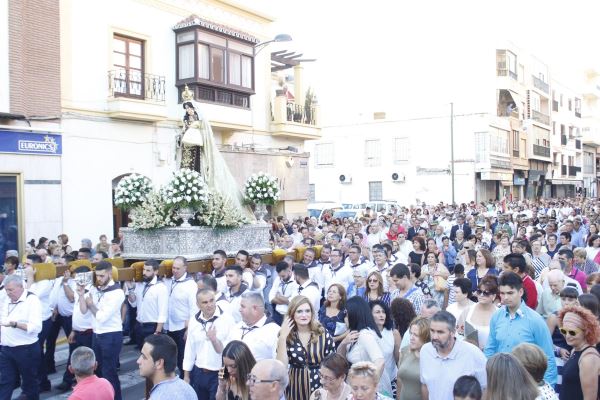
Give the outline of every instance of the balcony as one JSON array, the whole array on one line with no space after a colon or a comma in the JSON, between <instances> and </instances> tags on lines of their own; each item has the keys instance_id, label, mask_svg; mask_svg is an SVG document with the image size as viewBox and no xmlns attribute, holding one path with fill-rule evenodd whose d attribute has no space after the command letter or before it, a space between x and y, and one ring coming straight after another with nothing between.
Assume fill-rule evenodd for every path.
<instances>
[{"instance_id":1,"label":"balcony","mask_svg":"<svg viewBox=\"0 0 600 400\"><path fill-rule=\"evenodd\" d=\"M558 112L559 106L559 105L558 101L554 100L552 100L552 111L557 112Z\"/></svg>"},{"instance_id":2,"label":"balcony","mask_svg":"<svg viewBox=\"0 0 600 400\"><path fill-rule=\"evenodd\" d=\"M575 145L576 149L581 149L582 147L582 145L581 140L577 139L575 141Z\"/></svg>"},{"instance_id":3,"label":"balcony","mask_svg":"<svg viewBox=\"0 0 600 400\"><path fill-rule=\"evenodd\" d=\"M566 165L562 165L561 169L561 173L564 177L565 176L567 175L567 167Z\"/></svg>"},{"instance_id":4,"label":"balcony","mask_svg":"<svg viewBox=\"0 0 600 400\"><path fill-rule=\"evenodd\" d=\"M549 84L543 81L537 77L532 75L533 83L534 87L538 89L547 94L549 94Z\"/></svg>"},{"instance_id":5,"label":"balcony","mask_svg":"<svg viewBox=\"0 0 600 400\"><path fill-rule=\"evenodd\" d=\"M537 156L544 157L550 157L550 148L534 144L533 147L533 154Z\"/></svg>"},{"instance_id":6,"label":"balcony","mask_svg":"<svg viewBox=\"0 0 600 400\"><path fill-rule=\"evenodd\" d=\"M514 150L513 148L512 155L515 158L519 158L520 155L519 150Z\"/></svg>"},{"instance_id":7,"label":"balcony","mask_svg":"<svg viewBox=\"0 0 600 400\"><path fill-rule=\"evenodd\" d=\"M531 110L531 118L535 121L542 124L549 125L550 125L550 117L547 115L541 112L535 110Z\"/></svg>"},{"instance_id":8,"label":"balcony","mask_svg":"<svg viewBox=\"0 0 600 400\"><path fill-rule=\"evenodd\" d=\"M567 140L568 140L566 135L562 134L561 135L561 145L566 146L567 144Z\"/></svg>"},{"instance_id":9,"label":"balcony","mask_svg":"<svg viewBox=\"0 0 600 400\"><path fill-rule=\"evenodd\" d=\"M576 176L578 172L581 172L581 167L573 166L569 166L568 169L568 175L571 176Z\"/></svg>"},{"instance_id":10,"label":"balcony","mask_svg":"<svg viewBox=\"0 0 600 400\"><path fill-rule=\"evenodd\" d=\"M279 95L275 97L274 111L270 129L273 136L281 136L294 137L306 139L317 139L321 137L321 130L319 118L319 114L320 110L318 105L307 106L293 103L288 103L286 95Z\"/></svg>"},{"instance_id":11,"label":"balcony","mask_svg":"<svg viewBox=\"0 0 600 400\"><path fill-rule=\"evenodd\" d=\"M580 110L575 110L575 117L580 118L581 118L581 114Z\"/></svg>"},{"instance_id":12,"label":"balcony","mask_svg":"<svg viewBox=\"0 0 600 400\"><path fill-rule=\"evenodd\" d=\"M165 77L151 74L135 72L124 70L112 70L108 72L108 85L109 97L107 106L109 117L148 121L160 121L167 118L167 108L165 102L165 94L166 90Z\"/></svg>"}]
</instances>

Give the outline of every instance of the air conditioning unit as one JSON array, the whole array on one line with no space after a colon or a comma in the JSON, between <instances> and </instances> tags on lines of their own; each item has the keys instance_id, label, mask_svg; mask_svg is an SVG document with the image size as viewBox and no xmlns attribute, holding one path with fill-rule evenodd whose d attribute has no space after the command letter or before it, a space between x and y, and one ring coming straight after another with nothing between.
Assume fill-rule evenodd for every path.
<instances>
[{"instance_id":1,"label":"air conditioning unit","mask_svg":"<svg viewBox=\"0 0 600 400\"><path fill-rule=\"evenodd\" d=\"M339 182L343 184L347 184L352 183L352 178L350 175L346 174L340 174L339 177Z\"/></svg>"},{"instance_id":2,"label":"air conditioning unit","mask_svg":"<svg viewBox=\"0 0 600 400\"><path fill-rule=\"evenodd\" d=\"M396 183L404 183L406 180L405 174L394 172L391 176L393 182Z\"/></svg>"}]
</instances>

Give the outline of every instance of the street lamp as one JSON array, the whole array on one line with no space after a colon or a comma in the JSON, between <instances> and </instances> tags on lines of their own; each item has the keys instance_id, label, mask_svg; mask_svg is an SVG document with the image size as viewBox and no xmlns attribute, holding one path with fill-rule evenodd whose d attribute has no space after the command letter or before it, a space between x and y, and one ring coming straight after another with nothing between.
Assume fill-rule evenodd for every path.
<instances>
[{"instance_id":1,"label":"street lamp","mask_svg":"<svg viewBox=\"0 0 600 400\"><path fill-rule=\"evenodd\" d=\"M286 34L278 34L271 40L259 43L254 46L255 53L254 54L255 56L267 45L273 42L283 42L292 41L292 37L290 35Z\"/></svg>"}]
</instances>

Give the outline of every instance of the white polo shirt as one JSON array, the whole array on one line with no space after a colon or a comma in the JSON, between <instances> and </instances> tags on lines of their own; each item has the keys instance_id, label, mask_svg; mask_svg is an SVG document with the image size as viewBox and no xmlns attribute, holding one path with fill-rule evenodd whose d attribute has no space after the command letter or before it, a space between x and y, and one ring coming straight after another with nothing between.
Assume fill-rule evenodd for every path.
<instances>
[{"instance_id":1,"label":"white polo shirt","mask_svg":"<svg viewBox=\"0 0 600 400\"><path fill-rule=\"evenodd\" d=\"M65 288L63 287L64 277L61 277L56 279L54 284L52 290L50 298L50 307L52 311L56 307L60 315L64 317L71 317L73 314L75 302L71 302L68 298L65 293ZM76 291L76 284L71 278L67 282L68 287L74 292Z\"/></svg>"},{"instance_id":2,"label":"white polo shirt","mask_svg":"<svg viewBox=\"0 0 600 400\"><path fill-rule=\"evenodd\" d=\"M190 274L186 273L178 280L170 279L164 280L169 294L167 326L164 328L172 332L185 329L187 321L199 311L196 302L196 295L198 288L196 283Z\"/></svg>"},{"instance_id":3,"label":"white polo shirt","mask_svg":"<svg viewBox=\"0 0 600 400\"><path fill-rule=\"evenodd\" d=\"M352 282L353 284L353 271L348 265L340 264L335 270L331 265L328 267L324 267L323 274L325 282L324 286L325 290L325 297L330 286L334 283L340 284L347 289Z\"/></svg>"},{"instance_id":4,"label":"white polo shirt","mask_svg":"<svg viewBox=\"0 0 600 400\"><path fill-rule=\"evenodd\" d=\"M241 321L240 307L241 295L248 289L248 285L244 282L241 283L239 291L235 293L231 293L230 287L224 294L229 304L227 311L223 310L224 312L228 312L232 317L236 324Z\"/></svg>"},{"instance_id":5,"label":"white polo shirt","mask_svg":"<svg viewBox=\"0 0 600 400\"><path fill-rule=\"evenodd\" d=\"M237 324L231 330L227 342L234 340L241 340L248 346L257 361L264 359L272 359L276 358L277 341L280 328L276 323L267 320L265 315L254 324L250 326L246 325L243 321Z\"/></svg>"},{"instance_id":6,"label":"white polo shirt","mask_svg":"<svg viewBox=\"0 0 600 400\"><path fill-rule=\"evenodd\" d=\"M273 300L276 294L278 293L290 299L297 293L298 284L294 279L293 274L287 282L282 282L280 277L278 276L275 277L271 290L269 294L269 303ZM279 313L283 315L287 312L288 308L288 304L277 304L274 309Z\"/></svg>"},{"instance_id":7,"label":"white polo shirt","mask_svg":"<svg viewBox=\"0 0 600 400\"><path fill-rule=\"evenodd\" d=\"M128 300L131 306L137 308L137 321L141 323L165 323L167 319L169 298L167 288L164 283L155 276L150 282L137 283L134 292L137 299L133 302L129 301L129 295Z\"/></svg>"},{"instance_id":8,"label":"white polo shirt","mask_svg":"<svg viewBox=\"0 0 600 400\"><path fill-rule=\"evenodd\" d=\"M41 304L42 321L49 319L52 315L53 308L51 308L51 293L53 288L54 280L41 280L33 283L29 289L29 291L35 294L38 298Z\"/></svg>"},{"instance_id":9,"label":"white polo shirt","mask_svg":"<svg viewBox=\"0 0 600 400\"><path fill-rule=\"evenodd\" d=\"M93 314L88 310L84 315L81 311L79 304L79 294L75 290L74 296L76 305L73 310L72 321L72 329L78 332L82 332L93 328ZM87 285L86 288L86 293L90 293L89 292L91 285Z\"/></svg>"},{"instance_id":10,"label":"white polo shirt","mask_svg":"<svg viewBox=\"0 0 600 400\"><path fill-rule=\"evenodd\" d=\"M121 307L125 299L125 295L119 284L110 280L106 288L102 290L95 287L91 288L87 296L91 296L94 304L97 308L96 314L92 319L92 328L95 334L101 334L115 332L122 332Z\"/></svg>"},{"instance_id":11,"label":"white polo shirt","mask_svg":"<svg viewBox=\"0 0 600 400\"><path fill-rule=\"evenodd\" d=\"M316 283L309 279L301 285L299 285L296 293L295 297L298 295L302 295L308 298L312 305L315 316L320 308L321 291Z\"/></svg>"},{"instance_id":12,"label":"white polo shirt","mask_svg":"<svg viewBox=\"0 0 600 400\"><path fill-rule=\"evenodd\" d=\"M222 362L221 353L216 352L211 342L207 337L207 331L213 327L215 328L217 339L225 346L231 327L235 325L232 317L217 307L212 318L206 320L200 312L189 320L187 338L184 351L183 368L184 371L191 371L194 365L199 368L207 369L213 371L218 371L222 366Z\"/></svg>"},{"instance_id":13,"label":"white polo shirt","mask_svg":"<svg viewBox=\"0 0 600 400\"><path fill-rule=\"evenodd\" d=\"M8 297L2 306L1 313L1 320L10 322L27 323L27 331L17 328L2 326L0 330L0 345L12 347L32 344L38 342L38 335L42 329L41 304L37 296L31 292L24 290L18 301L12 302Z\"/></svg>"}]
</instances>

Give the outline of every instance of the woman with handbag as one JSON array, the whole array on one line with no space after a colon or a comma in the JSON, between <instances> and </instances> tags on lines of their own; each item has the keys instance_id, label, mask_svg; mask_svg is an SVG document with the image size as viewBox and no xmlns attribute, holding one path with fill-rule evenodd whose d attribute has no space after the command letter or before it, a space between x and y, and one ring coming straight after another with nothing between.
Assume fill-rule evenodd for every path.
<instances>
[{"instance_id":1,"label":"woman with handbag","mask_svg":"<svg viewBox=\"0 0 600 400\"><path fill-rule=\"evenodd\" d=\"M444 265L438 262L438 257L432 252L427 254L426 264L422 268L421 272L422 280L426 283L430 290L432 296L436 301L441 309L445 308L444 299L445 292L447 289L447 280L449 276L449 271Z\"/></svg>"}]
</instances>

